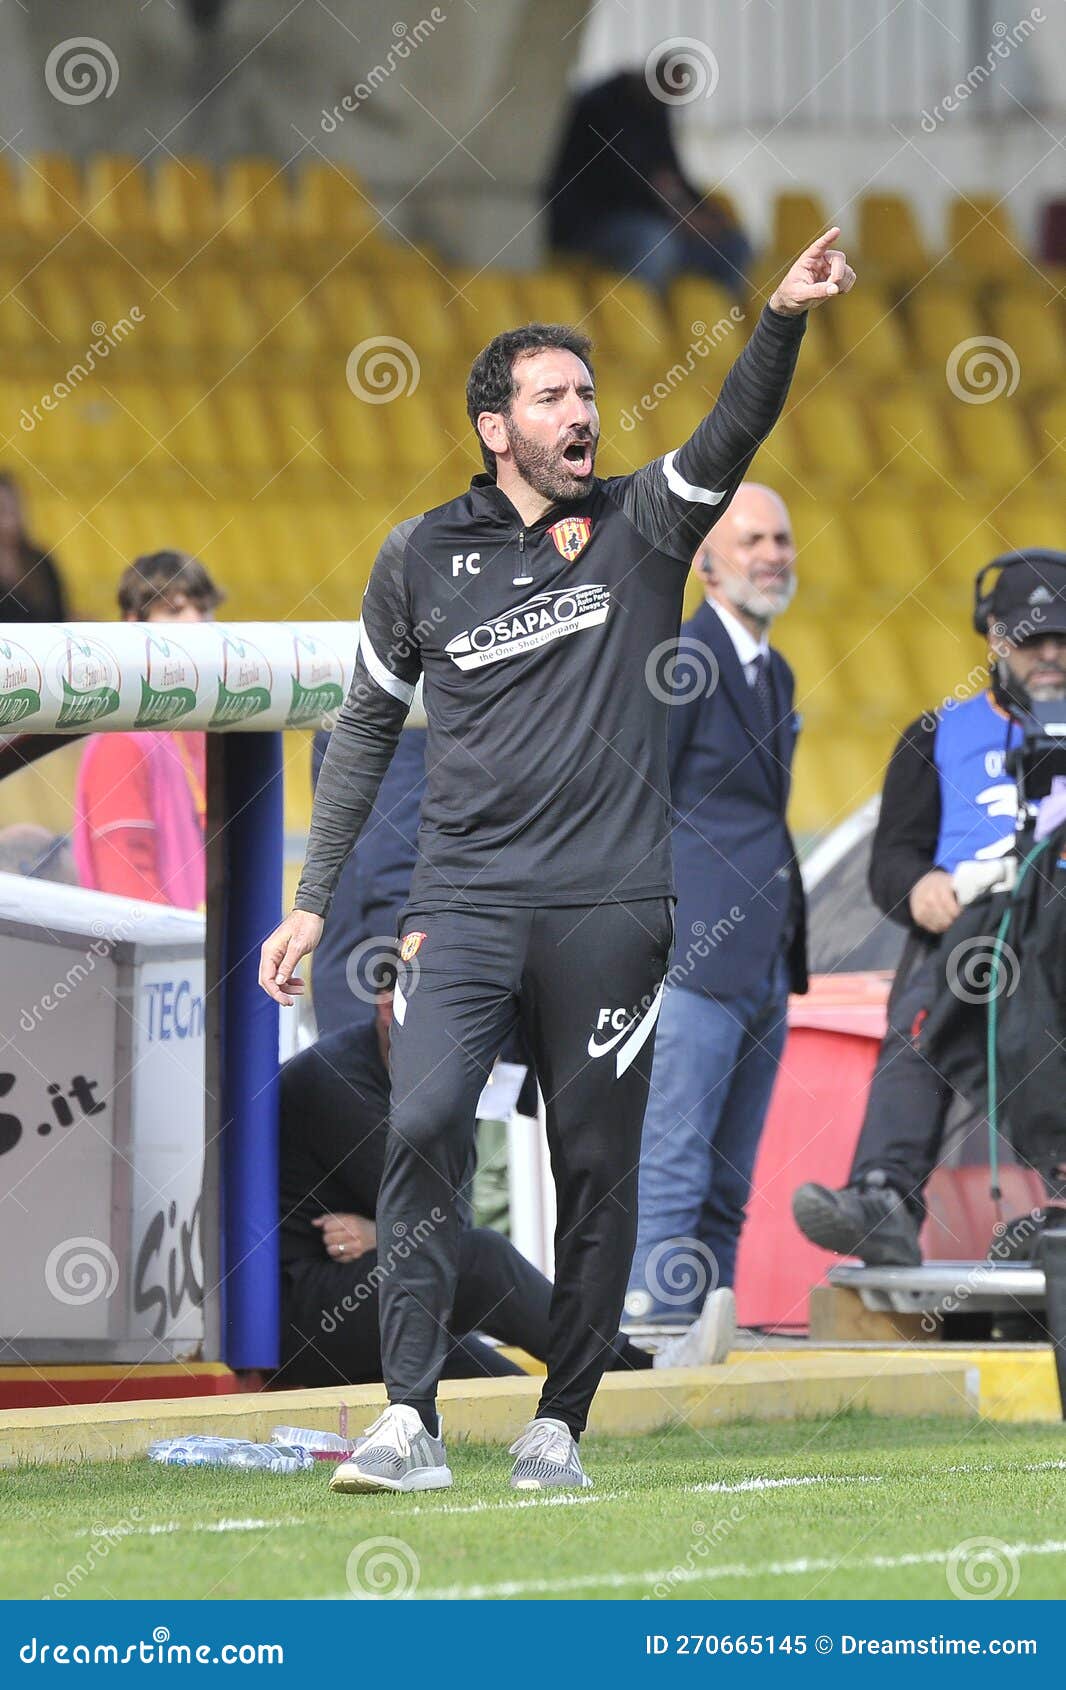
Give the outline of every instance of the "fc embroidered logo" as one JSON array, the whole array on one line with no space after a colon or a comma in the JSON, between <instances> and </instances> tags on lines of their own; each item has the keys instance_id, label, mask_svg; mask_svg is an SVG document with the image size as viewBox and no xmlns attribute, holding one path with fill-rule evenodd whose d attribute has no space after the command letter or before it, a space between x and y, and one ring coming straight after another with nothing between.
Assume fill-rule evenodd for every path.
<instances>
[{"instance_id":1,"label":"fc embroidered logo","mask_svg":"<svg viewBox=\"0 0 1066 1690\"><path fill-rule=\"evenodd\" d=\"M567 517L555 523L547 531L560 555L568 562L573 563L584 549L590 538L592 526L592 519L585 517Z\"/></svg>"},{"instance_id":2,"label":"fc embroidered logo","mask_svg":"<svg viewBox=\"0 0 1066 1690\"><path fill-rule=\"evenodd\" d=\"M413 931L404 936L400 948L400 960L404 963L408 963L413 960L427 936L425 932L419 931Z\"/></svg>"}]
</instances>

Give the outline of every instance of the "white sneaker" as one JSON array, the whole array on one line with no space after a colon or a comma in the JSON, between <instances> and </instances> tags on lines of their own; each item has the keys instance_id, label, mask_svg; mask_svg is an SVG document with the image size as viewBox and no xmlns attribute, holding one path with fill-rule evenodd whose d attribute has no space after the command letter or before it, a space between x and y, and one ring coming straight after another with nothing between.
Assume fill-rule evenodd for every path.
<instances>
[{"instance_id":1,"label":"white sneaker","mask_svg":"<svg viewBox=\"0 0 1066 1690\"><path fill-rule=\"evenodd\" d=\"M417 1411L403 1405L390 1405L356 1442L350 1457L337 1468L330 1481L330 1490L347 1493L382 1491L418 1491L451 1487L452 1479L441 1434L434 1438L427 1432Z\"/></svg>"},{"instance_id":2,"label":"white sneaker","mask_svg":"<svg viewBox=\"0 0 1066 1690\"><path fill-rule=\"evenodd\" d=\"M539 1490L553 1488L590 1488L593 1482L583 1471L576 1441L565 1423L551 1418L537 1418L532 1421L511 1448L509 1452L517 1457L510 1480L511 1486L519 1490Z\"/></svg>"},{"instance_id":3,"label":"white sneaker","mask_svg":"<svg viewBox=\"0 0 1066 1690\"><path fill-rule=\"evenodd\" d=\"M734 1291L724 1286L709 1293L698 1318L687 1332L666 1341L654 1357L653 1368L689 1368L720 1364L728 1358L736 1337L736 1308Z\"/></svg>"}]
</instances>

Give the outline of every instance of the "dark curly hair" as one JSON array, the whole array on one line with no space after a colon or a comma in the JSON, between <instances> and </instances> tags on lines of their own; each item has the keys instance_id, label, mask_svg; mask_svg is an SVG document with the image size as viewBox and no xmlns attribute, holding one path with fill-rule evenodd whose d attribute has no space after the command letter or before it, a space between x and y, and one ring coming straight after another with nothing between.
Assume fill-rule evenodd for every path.
<instances>
[{"instance_id":1,"label":"dark curly hair","mask_svg":"<svg viewBox=\"0 0 1066 1690\"><path fill-rule=\"evenodd\" d=\"M496 456L484 443L477 428L477 418L483 412L508 413L516 392L514 365L522 356L547 349L569 351L583 361L592 376L591 339L579 330L560 324L532 323L500 333L478 354L471 368L466 387L467 413L477 435L486 471L495 478Z\"/></svg>"}]
</instances>

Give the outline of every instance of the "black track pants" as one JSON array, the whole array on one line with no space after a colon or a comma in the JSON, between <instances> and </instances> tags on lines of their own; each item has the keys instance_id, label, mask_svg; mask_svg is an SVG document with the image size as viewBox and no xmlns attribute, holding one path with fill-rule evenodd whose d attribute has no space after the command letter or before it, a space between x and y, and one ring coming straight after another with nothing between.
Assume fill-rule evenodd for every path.
<instances>
[{"instance_id":1,"label":"black track pants","mask_svg":"<svg viewBox=\"0 0 1066 1690\"><path fill-rule=\"evenodd\" d=\"M391 1401L420 1405L432 1400L449 1342L457 1282L459 1226L454 1197L466 1174L477 1098L499 1049L520 1022L524 1028L546 1103L548 1140L558 1200L547 1373L539 1410L581 1432L600 1377L612 1359L635 1240L637 1171L659 1001L672 941L672 900L662 897L620 904L532 909L499 906L439 912L408 911L402 925L401 965L391 1034L392 1112L377 1218L379 1260L400 1251L380 1289L382 1362Z\"/></svg>"}]
</instances>

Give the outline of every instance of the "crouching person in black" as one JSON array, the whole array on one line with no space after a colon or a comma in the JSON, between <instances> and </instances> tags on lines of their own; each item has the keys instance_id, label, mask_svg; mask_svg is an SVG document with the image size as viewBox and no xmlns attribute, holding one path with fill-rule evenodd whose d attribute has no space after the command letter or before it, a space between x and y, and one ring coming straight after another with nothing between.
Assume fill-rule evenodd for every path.
<instances>
[{"instance_id":1,"label":"crouching person in black","mask_svg":"<svg viewBox=\"0 0 1066 1690\"><path fill-rule=\"evenodd\" d=\"M388 1042L392 997L382 995L374 1024L327 1035L282 1067L280 1173L282 1286L282 1366L273 1383L289 1388L373 1382L381 1379L378 1315L379 1288L390 1273L401 1272L435 1222L431 1211L408 1236L380 1239L374 1226L389 1110ZM501 1233L467 1224L462 1235L445 1377L499 1376L523 1371L478 1334L521 1348L539 1361L547 1358L551 1285ZM687 1334L668 1343L653 1357L618 1333L610 1341L609 1370L694 1365L704 1362Z\"/></svg>"}]
</instances>

